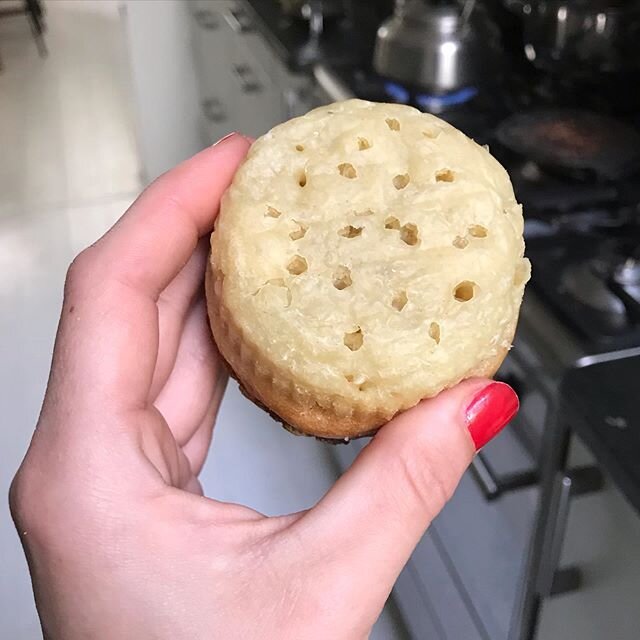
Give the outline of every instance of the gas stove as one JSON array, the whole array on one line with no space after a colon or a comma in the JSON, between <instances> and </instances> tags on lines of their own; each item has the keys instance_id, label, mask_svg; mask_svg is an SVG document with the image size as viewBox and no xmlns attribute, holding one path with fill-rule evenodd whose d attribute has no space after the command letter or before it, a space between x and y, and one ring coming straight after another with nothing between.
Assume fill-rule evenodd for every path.
<instances>
[{"instance_id":1,"label":"gas stove","mask_svg":"<svg viewBox=\"0 0 640 640\"><path fill-rule=\"evenodd\" d=\"M527 253L533 264L532 288L576 335L588 353L625 349L640 344L640 227L622 227L613 234L601 236L592 231L580 232L540 233L540 229L528 226Z\"/></svg>"},{"instance_id":2,"label":"gas stove","mask_svg":"<svg viewBox=\"0 0 640 640\"><path fill-rule=\"evenodd\" d=\"M640 160L635 150L640 134L628 117L617 119L595 113L557 110L561 123L551 122L551 132L559 139L548 149L534 148L526 134L519 134L528 146L525 150L511 147L500 132L516 115L529 113L533 99L534 109L540 109L533 91L527 91L524 78L512 82L510 88L498 82L490 89L469 87L443 95L429 95L421 89L392 82L367 69L348 67L323 69L342 90L339 96L328 96L332 99L344 99L352 95L363 99L409 104L423 111L433 113L451 123L481 144L487 144L510 174L518 200L524 205L526 252L532 263L532 280L528 288L540 301L550 322L548 332L553 332L553 323L563 325L576 344L575 357L617 350L640 344L640 169L630 166ZM539 161L555 151L560 159L571 158L570 166ZM618 134L615 140L603 135L601 126L610 125ZM543 125L549 127L548 115L556 113L543 104ZM521 320L526 323L526 297ZM617 162L626 152L629 163ZM564 144L564 157L556 148ZM590 132L595 125L600 129L591 136ZM540 140L545 141L545 131L540 131ZM580 162L586 158L590 154L584 168Z\"/></svg>"},{"instance_id":3,"label":"gas stove","mask_svg":"<svg viewBox=\"0 0 640 640\"><path fill-rule=\"evenodd\" d=\"M419 87L401 84L382 77L370 69L347 67L333 67L328 72L337 79L342 86L347 87L353 96L370 101L408 104L422 111L432 113L445 119L481 144L489 143L491 135L497 125L516 108L515 97L497 82L493 85L486 85L482 88L471 86L463 87L458 90L440 94L433 94L425 91Z\"/></svg>"},{"instance_id":4,"label":"gas stove","mask_svg":"<svg viewBox=\"0 0 640 640\"><path fill-rule=\"evenodd\" d=\"M509 638L509 604L504 619L494 608L495 596L485 603L486 583L507 585L501 602L511 603L522 578L517 569L512 577L497 576L506 556L518 558L525 554L537 502L536 483L543 473L543 443L554 430L563 381L574 371L595 362L627 357L633 346L640 345L640 170L618 163L616 175L610 175L613 163L603 160L595 137L611 155L610 139L590 135L590 130L554 126L552 147L575 142L572 167L544 162L539 153L528 154L512 148L497 135L501 125L512 116L542 108L576 108L574 104L541 100L524 86L526 78L515 79L511 87L496 85L494 92L472 87L440 96L427 95L418 88L394 84L365 69L327 68L321 65L314 69L320 103L357 97L368 100L405 103L443 118L491 150L510 174L516 194L524 209L526 252L532 263L532 279L525 294L514 345L496 377L515 387L522 406L510 429L476 456L454 499L433 525L396 585L397 601L415 637L424 637L424 610L452 579L447 602L457 602L455 594L459 591L480 632L459 632L456 637ZM467 539L454 540L456 533L480 522L499 520L500 525L482 538L482 533L475 536L474 549L481 549L488 560L481 581L473 559L465 556ZM345 448L336 453L342 468L348 466L362 443L356 443L356 450ZM596 111L640 131L640 123L619 113ZM451 577L437 570L441 561L451 568ZM582 166L587 150L592 154L590 166ZM447 622L455 629L463 615ZM459 572L472 565L473 571L461 576Z\"/></svg>"}]
</instances>

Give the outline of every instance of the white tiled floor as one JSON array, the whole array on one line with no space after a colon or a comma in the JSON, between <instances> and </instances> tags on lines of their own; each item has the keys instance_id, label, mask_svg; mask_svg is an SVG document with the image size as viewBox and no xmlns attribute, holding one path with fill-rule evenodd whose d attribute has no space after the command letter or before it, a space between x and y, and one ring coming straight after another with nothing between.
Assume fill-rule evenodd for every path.
<instances>
[{"instance_id":1,"label":"white tiled floor","mask_svg":"<svg viewBox=\"0 0 640 640\"><path fill-rule=\"evenodd\" d=\"M2 419L0 426L0 495L6 496L10 480L26 448L37 417L47 375L65 269L72 256L107 229L132 200L139 188L137 155L127 92L126 55L116 2L55 2L48 3L48 59L39 58L25 18L19 17L0 20L0 53L5 67L0 76L0 403ZM28 640L41 637L23 556L3 497L0 503L0 628L2 637Z\"/></svg>"},{"instance_id":2,"label":"white tiled floor","mask_svg":"<svg viewBox=\"0 0 640 640\"><path fill-rule=\"evenodd\" d=\"M140 185L128 83L126 49L117 1L50 1L47 6L49 58L39 59L25 19L0 20L0 51L5 67L0 76L0 417L0 496L6 496L12 477L28 445L46 383L66 267L76 253L106 230L135 197ZM326 447L314 441L290 436L231 388L223 404L212 455L201 476L208 494L248 504L266 513L282 513L308 507L324 493L335 477ZM15 640L30 640L41 637L25 562L7 510L6 498L0 498L0 637ZM389 616L385 612L371 637L386 640L399 637Z\"/></svg>"}]
</instances>

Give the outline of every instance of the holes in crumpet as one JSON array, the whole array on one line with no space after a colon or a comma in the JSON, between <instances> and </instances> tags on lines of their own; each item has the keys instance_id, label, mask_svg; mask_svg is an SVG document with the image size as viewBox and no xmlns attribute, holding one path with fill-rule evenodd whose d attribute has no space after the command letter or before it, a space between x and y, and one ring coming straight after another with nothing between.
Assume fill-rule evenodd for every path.
<instances>
[{"instance_id":1,"label":"holes in crumpet","mask_svg":"<svg viewBox=\"0 0 640 640\"><path fill-rule=\"evenodd\" d=\"M352 225L347 225L338 231L338 235L348 238L354 238L360 236L362 233L363 227L356 227Z\"/></svg>"},{"instance_id":2,"label":"holes in crumpet","mask_svg":"<svg viewBox=\"0 0 640 640\"><path fill-rule=\"evenodd\" d=\"M292 275L299 275L305 272L308 268L308 264L305 258L299 255L295 255L289 262L287 265L288 272Z\"/></svg>"},{"instance_id":3,"label":"holes in crumpet","mask_svg":"<svg viewBox=\"0 0 640 640\"><path fill-rule=\"evenodd\" d=\"M477 225L471 225L468 230L471 236L477 238L485 238L488 234L488 230L484 226L475 224Z\"/></svg>"},{"instance_id":4,"label":"holes in crumpet","mask_svg":"<svg viewBox=\"0 0 640 640\"><path fill-rule=\"evenodd\" d=\"M358 137L357 139L358 147L359 150L365 150L371 148L371 144L368 139L362 137Z\"/></svg>"},{"instance_id":5,"label":"holes in crumpet","mask_svg":"<svg viewBox=\"0 0 640 640\"><path fill-rule=\"evenodd\" d=\"M398 311L402 311L406 305L408 301L407 295L405 291L401 291L396 293L393 298L391 303L394 309Z\"/></svg>"},{"instance_id":6,"label":"holes in crumpet","mask_svg":"<svg viewBox=\"0 0 640 640\"><path fill-rule=\"evenodd\" d=\"M455 180L455 176L454 172L449 169L441 169L436 172L435 176L436 182L452 182Z\"/></svg>"},{"instance_id":7,"label":"holes in crumpet","mask_svg":"<svg viewBox=\"0 0 640 640\"><path fill-rule=\"evenodd\" d=\"M307 176L305 171L303 170L298 176L298 183L300 187L305 187L307 183Z\"/></svg>"},{"instance_id":8,"label":"holes in crumpet","mask_svg":"<svg viewBox=\"0 0 640 640\"><path fill-rule=\"evenodd\" d=\"M400 123L397 119L393 118L387 118L385 121L390 130L395 131L399 131L400 129Z\"/></svg>"},{"instance_id":9,"label":"holes in crumpet","mask_svg":"<svg viewBox=\"0 0 640 640\"><path fill-rule=\"evenodd\" d=\"M475 283L471 281L462 281L455 287L454 292L454 297L456 301L463 302L470 301L474 297L475 291Z\"/></svg>"},{"instance_id":10,"label":"holes in crumpet","mask_svg":"<svg viewBox=\"0 0 640 640\"><path fill-rule=\"evenodd\" d=\"M350 383L356 385L360 391L364 390L371 385L371 384L363 374L359 373L357 374L349 374L345 375L345 379Z\"/></svg>"},{"instance_id":11,"label":"holes in crumpet","mask_svg":"<svg viewBox=\"0 0 640 640\"><path fill-rule=\"evenodd\" d=\"M386 218L385 223L385 229L388 229L399 230L401 226L399 221L396 217L392 216L390 216Z\"/></svg>"},{"instance_id":12,"label":"holes in crumpet","mask_svg":"<svg viewBox=\"0 0 640 640\"><path fill-rule=\"evenodd\" d=\"M356 331L352 332L345 333L343 339L344 345L352 351L360 349L363 343L363 335L362 331L359 327Z\"/></svg>"},{"instance_id":13,"label":"holes in crumpet","mask_svg":"<svg viewBox=\"0 0 640 640\"><path fill-rule=\"evenodd\" d=\"M360 217L365 216L369 216L374 214L374 211L371 209L366 209L364 210L355 212L355 215Z\"/></svg>"},{"instance_id":14,"label":"holes in crumpet","mask_svg":"<svg viewBox=\"0 0 640 640\"><path fill-rule=\"evenodd\" d=\"M289 234L290 239L295 241L300 239L304 237L308 229L308 226L298 221L294 221L298 228L291 232Z\"/></svg>"},{"instance_id":15,"label":"holes in crumpet","mask_svg":"<svg viewBox=\"0 0 640 640\"><path fill-rule=\"evenodd\" d=\"M437 138L440 133L440 129L427 129L422 132L424 137L431 139L433 139Z\"/></svg>"},{"instance_id":16,"label":"holes in crumpet","mask_svg":"<svg viewBox=\"0 0 640 640\"><path fill-rule=\"evenodd\" d=\"M453 241L453 243L452 243L455 248L462 249L466 248L468 246L469 242L465 237L460 236L456 236Z\"/></svg>"},{"instance_id":17,"label":"holes in crumpet","mask_svg":"<svg viewBox=\"0 0 640 640\"><path fill-rule=\"evenodd\" d=\"M338 165L338 170L341 176L350 179L354 179L358 176L355 168L352 164L348 163L342 163Z\"/></svg>"},{"instance_id":18,"label":"holes in crumpet","mask_svg":"<svg viewBox=\"0 0 640 640\"><path fill-rule=\"evenodd\" d=\"M277 218L281 216L281 212L273 207L269 206L267 206L267 210L265 214L266 218L267 217Z\"/></svg>"},{"instance_id":19,"label":"holes in crumpet","mask_svg":"<svg viewBox=\"0 0 640 640\"><path fill-rule=\"evenodd\" d=\"M295 146L295 150L299 152L303 152L304 150L304 146L301 144L296 144Z\"/></svg>"},{"instance_id":20,"label":"holes in crumpet","mask_svg":"<svg viewBox=\"0 0 640 640\"><path fill-rule=\"evenodd\" d=\"M430 338L434 340L436 344L439 344L441 335L440 325L436 322L431 322L429 328L428 333Z\"/></svg>"},{"instance_id":21,"label":"holes in crumpet","mask_svg":"<svg viewBox=\"0 0 640 640\"><path fill-rule=\"evenodd\" d=\"M393 182L394 187L398 190L404 189L410 182L410 178L409 174L399 174L394 177L392 182Z\"/></svg>"},{"instance_id":22,"label":"holes in crumpet","mask_svg":"<svg viewBox=\"0 0 640 640\"><path fill-rule=\"evenodd\" d=\"M335 270L333 274L333 285L337 290L342 290L352 285L351 272L349 268L343 265L339 265Z\"/></svg>"},{"instance_id":23,"label":"holes in crumpet","mask_svg":"<svg viewBox=\"0 0 640 640\"><path fill-rule=\"evenodd\" d=\"M411 246L415 246L419 242L418 233L418 228L415 224L411 223L407 223L402 226L400 230L400 236L402 241Z\"/></svg>"}]
</instances>

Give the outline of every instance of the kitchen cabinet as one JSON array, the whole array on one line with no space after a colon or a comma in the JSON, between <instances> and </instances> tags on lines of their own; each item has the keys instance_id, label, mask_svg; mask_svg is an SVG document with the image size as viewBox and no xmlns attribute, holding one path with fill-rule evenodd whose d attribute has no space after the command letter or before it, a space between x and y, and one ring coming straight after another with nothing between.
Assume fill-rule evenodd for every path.
<instances>
[{"instance_id":1,"label":"kitchen cabinet","mask_svg":"<svg viewBox=\"0 0 640 640\"><path fill-rule=\"evenodd\" d=\"M192 5L192 41L196 71L199 81L204 142L210 144L233 129L254 137L261 135L280 122L307 111L311 104L303 99L312 81L306 74L291 74L275 55L258 30L255 22L259 19L245 2L236 1L215 1L200 0Z\"/></svg>"},{"instance_id":2,"label":"kitchen cabinet","mask_svg":"<svg viewBox=\"0 0 640 640\"><path fill-rule=\"evenodd\" d=\"M203 137L210 143L231 131L239 129L237 117L237 112L233 108L233 80L231 72L233 35L223 17L223 12L229 2L199 2L194 3L192 10L192 39L194 66L198 81L200 95L201 125Z\"/></svg>"}]
</instances>

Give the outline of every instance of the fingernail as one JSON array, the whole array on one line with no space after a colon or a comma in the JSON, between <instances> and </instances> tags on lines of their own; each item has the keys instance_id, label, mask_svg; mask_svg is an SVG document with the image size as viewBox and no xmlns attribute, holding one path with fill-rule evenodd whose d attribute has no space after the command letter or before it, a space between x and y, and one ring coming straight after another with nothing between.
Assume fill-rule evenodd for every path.
<instances>
[{"instance_id":1,"label":"fingernail","mask_svg":"<svg viewBox=\"0 0 640 640\"><path fill-rule=\"evenodd\" d=\"M476 394L466 409L466 422L477 451L479 450L498 434L508 423L519 410L519 400L515 392L509 385L498 382L492 382Z\"/></svg>"},{"instance_id":2,"label":"fingernail","mask_svg":"<svg viewBox=\"0 0 640 640\"><path fill-rule=\"evenodd\" d=\"M234 136L240 135L239 133L234 131L229 133L214 143L212 146L213 147L217 146L223 142Z\"/></svg>"}]
</instances>

